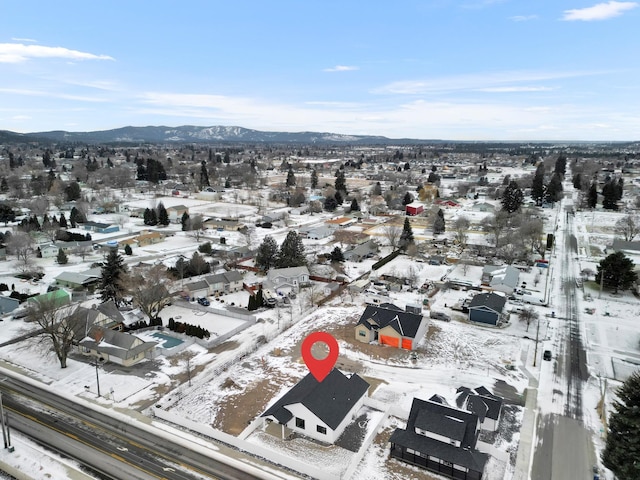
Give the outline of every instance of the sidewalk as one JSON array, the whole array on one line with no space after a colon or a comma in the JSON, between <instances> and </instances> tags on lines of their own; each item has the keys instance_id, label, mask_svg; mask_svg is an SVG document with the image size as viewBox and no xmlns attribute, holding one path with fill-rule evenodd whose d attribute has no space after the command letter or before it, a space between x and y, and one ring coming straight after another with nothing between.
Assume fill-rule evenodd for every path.
<instances>
[{"instance_id":1,"label":"sidewalk","mask_svg":"<svg viewBox=\"0 0 640 480\"><path fill-rule=\"evenodd\" d=\"M529 379L528 387L525 393L526 398L524 414L520 433L520 437L514 475L514 480L527 480L529 476L536 432L537 413L538 380L528 369L531 364L529 357L530 349L529 347L526 352L522 352L521 359L523 363L522 371L526 374Z\"/></svg>"}]
</instances>

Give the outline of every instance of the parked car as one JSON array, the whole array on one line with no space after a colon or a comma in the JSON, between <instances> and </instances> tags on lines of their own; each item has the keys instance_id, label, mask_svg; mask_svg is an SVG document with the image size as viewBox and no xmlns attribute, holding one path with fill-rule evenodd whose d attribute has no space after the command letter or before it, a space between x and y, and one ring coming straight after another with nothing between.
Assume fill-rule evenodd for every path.
<instances>
[{"instance_id":1,"label":"parked car","mask_svg":"<svg viewBox=\"0 0 640 480\"><path fill-rule=\"evenodd\" d=\"M430 318L447 322L450 322L450 316L442 312L435 311L431 311L430 314Z\"/></svg>"},{"instance_id":2,"label":"parked car","mask_svg":"<svg viewBox=\"0 0 640 480\"><path fill-rule=\"evenodd\" d=\"M209 300L203 297L199 297L197 300L198 303L203 306L209 306L210 304Z\"/></svg>"},{"instance_id":3,"label":"parked car","mask_svg":"<svg viewBox=\"0 0 640 480\"><path fill-rule=\"evenodd\" d=\"M552 352L549 350L545 350L543 354L543 359L547 361L550 361L552 358Z\"/></svg>"}]
</instances>

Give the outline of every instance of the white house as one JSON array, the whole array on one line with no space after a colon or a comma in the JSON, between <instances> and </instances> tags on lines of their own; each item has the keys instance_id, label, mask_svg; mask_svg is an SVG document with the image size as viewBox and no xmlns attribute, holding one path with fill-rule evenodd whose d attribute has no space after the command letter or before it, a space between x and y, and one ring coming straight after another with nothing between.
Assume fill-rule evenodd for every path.
<instances>
[{"instance_id":1,"label":"white house","mask_svg":"<svg viewBox=\"0 0 640 480\"><path fill-rule=\"evenodd\" d=\"M274 269L270 269L267 274L267 279L277 293L287 293L290 291L298 291L301 286L310 284L309 271L306 266L300 266L298 267L294 267Z\"/></svg>"},{"instance_id":2,"label":"white house","mask_svg":"<svg viewBox=\"0 0 640 480\"><path fill-rule=\"evenodd\" d=\"M356 416L363 404L369 387L368 383L356 374L347 377L338 370L334 368L322 382L318 382L310 372L304 378L262 414L265 424L277 422L280 426L281 438L285 438L295 432L322 442L332 444L340 437L346 427Z\"/></svg>"}]
</instances>

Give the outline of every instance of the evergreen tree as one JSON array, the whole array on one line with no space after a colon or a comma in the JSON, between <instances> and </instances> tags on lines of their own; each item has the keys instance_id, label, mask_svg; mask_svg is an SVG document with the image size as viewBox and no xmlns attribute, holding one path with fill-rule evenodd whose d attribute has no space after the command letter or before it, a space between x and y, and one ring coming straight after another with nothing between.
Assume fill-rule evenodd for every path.
<instances>
[{"instance_id":1,"label":"evergreen tree","mask_svg":"<svg viewBox=\"0 0 640 480\"><path fill-rule=\"evenodd\" d=\"M617 399L613 404L613 409L608 420L608 431L605 448L601 456L604 466L611 470L618 480L637 480L640 476L640 453L638 449L638 444L640 440L640 372L636 371L616 390Z\"/></svg>"},{"instance_id":2,"label":"evergreen tree","mask_svg":"<svg viewBox=\"0 0 640 480\"><path fill-rule=\"evenodd\" d=\"M598 194L596 182L592 182L589 189L587 199L587 204L589 208L595 209L597 205Z\"/></svg>"},{"instance_id":3,"label":"evergreen tree","mask_svg":"<svg viewBox=\"0 0 640 480\"><path fill-rule=\"evenodd\" d=\"M360 211L360 207L356 198L353 198L352 203L351 201L350 211Z\"/></svg>"},{"instance_id":4,"label":"evergreen tree","mask_svg":"<svg viewBox=\"0 0 640 480\"><path fill-rule=\"evenodd\" d=\"M340 192L345 195L348 193L346 183L345 175L343 170L339 170L337 173L334 187L335 187L336 192Z\"/></svg>"},{"instance_id":5,"label":"evergreen tree","mask_svg":"<svg viewBox=\"0 0 640 480\"><path fill-rule=\"evenodd\" d=\"M513 213L520 209L523 202L523 193L518 184L515 180L512 180L506 188L503 194L502 201L502 205L503 209L509 213Z\"/></svg>"},{"instance_id":6,"label":"evergreen tree","mask_svg":"<svg viewBox=\"0 0 640 480\"><path fill-rule=\"evenodd\" d=\"M5 177L3 176L0 180L0 191L4 193L8 192L9 188L8 183Z\"/></svg>"},{"instance_id":7,"label":"evergreen tree","mask_svg":"<svg viewBox=\"0 0 640 480\"><path fill-rule=\"evenodd\" d=\"M564 154L560 154L555 163L554 173L558 174L563 179L566 172L566 165L567 159L565 155Z\"/></svg>"},{"instance_id":8,"label":"evergreen tree","mask_svg":"<svg viewBox=\"0 0 640 480\"><path fill-rule=\"evenodd\" d=\"M613 210L618 210L617 197L618 193L617 191L615 181L611 180L606 182L602 189L603 201L602 205L604 209Z\"/></svg>"},{"instance_id":9,"label":"evergreen tree","mask_svg":"<svg viewBox=\"0 0 640 480\"><path fill-rule=\"evenodd\" d=\"M61 212L59 222L60 228L66 229L68 226L66 218L64 212Z\"/></svg>"},{"instance_id":10,"label":"evergreen tree","mask_svg":"<svg viewBox=\"0 0 640 480\"><path fill-rule=\"evenodd\" d=\"M206 163L204 160L201 162L200 179L200 188L210 186L210 183L207 168ZM211 154L211 149L210 152Z\"/></svg>"},{"instance_id":11,"label":"evergreen tree","mask_svg":"<svg viewBox=\"0 0 640 480\"><path fill-rule=\"evenodd\" d=\"M379 181L375 183L372 189L372 195L382 195L382 189L381 184Z\"/></svg>"},{"instance_id":12,"label":"evergreen tree","mask_svg":"<svg viewBox=\"0 0 640 480\"><path fill-rule=\"evenodd\" d=\"M316 189L318 184L318 177L317 172L314 168L311 172L310 180L311 188L312 189Z\"/></svg>"},{"instance_id":13,"label":"evergreen tree","mask_svg":"<svg viewBox=\"0 0 640 480\"><path fill-rule=\"evenodd\" d=\"M112 299L119 307L122 303L125 290L124 283L126 272L126 267L122 258L119 254L116 249L111 249L108 254L105 261L102 266L101 271L101 280L100 289L101 299L103 303Z\"/></svg>"},{"instance_id":14,"label":"evergreen tree","mask_svg":"<svg viewBox=\"0 0 640 480\"><path fill-rule=\"evenodd\" d=\"M341 248L337 245L332 251L329 256L329 260L334 263L343 262L344 260L344 255Z\"/></svg>"},{"instance_id":15,"label":"evergreen tree","mask_svg":"<svg viewBox=\"0 0 640 480\"><path fill-rule=\"evenodd\" d=\"M281 246L278 254L276 266L279 268L293 267L306 265L306 259L304 253L304 246L301 238L295 231L291 230L288 233Z\"/></svg>"},{"instance_id":16,"label":"evergreen tree","mask_svg":"<svg viewBox=\"0 0 640 480\"><path fill-rule=\"evenodd\" d=\"M258 308L262 308L264 305L264 298L263 293L261 285L256 293L256 307Z\"/></svg>"},{"instance_id":17,"label":"evergreen tree","mask_svg":"<svg viewBox=\"0 0 640 480\"><path fill-rule=\"evenodd\" d=\"M614 188L616 200L619 201L622 199L623 193L624 180L623 178L619 178L617 183L616 183Z\"/></svg>"},{"instance_id":18,"label":"evergreen tree","mask_svg":"<svg viewBox=\"0 0 640 480\"><path fill-rule=\"evenodd\" d=\"M265 236L263 241L258 248L255 258L255 264L264 271L267 271L276 265L278 253L278 246L274 238L269 235Z\"/></svg>"},{"instance_id":19,"label":"evergreen tree","mask_svg":"<svg viewBox=\"0 0 640 480\"><path fill-rule=\"evenodd\" d=\"M582 189L582 174L580 173L576 173L573 177L573 185L575 189L580 190Z\"/></svg>"},{"instance_id":20,"label":"evergreen tree","mask_svg":"<svg viewBox=\"0 0 640 480\"><path fill-rule=\"evenodd\" d=\"M433 223L433 233L436 234L440 234L445 232L446 228L445 220L444 217L444 213L442 209L439 209Z\"/></svg>"},{"instance_id":21,"label":"evergreen tree","mask_svg":"<svg viewBox=\"0 0 640 480\"><path fill-rule=\"evenodd\" d=\"M341 206L343 203L343 198L342 194L338 191L336 191L334 196L336 201L337 206Z\"/></svg>"},{"instance_id":22,"label":"evergreen tree","mask_svg":"<svg viewBox=\"0 0 640 480\"><path fill-rule=\"evenodd\" d=\"M81 190L79 185L76 181L72 181L66 186L64 191L65 193L65 197L67 201L73 201L77 200L81 198Z\"/></svg>"},{"instance_id":23,"label":"evergreen tree","mask_svg":"<svg viewBox=\"0 0 640 480\"><path fill-rule=\"evenodd\" d=\"M412 203L414 201L414 197L413 196L410 192L406 192L403 198L402 204L405 206L408 204Z\"/></svg>"},{"instance_id":24,"label":"evergreen tree","mask_svg":"<svg viewBox=\"0 0 640 480\"><path fill-rule=\"evenodd\" d=\"M531 192L531 197L535 202L537 206L542 205L543 200L545 197L544 174L544 164L541 162L538 166L535 173L532 183Z\"/></svg>"},{"instance_id":25,"label":"evergreen tree","mask_svg":"<svg viewBox=\"0 0 640 480\"><path fill-rule=\"evenodd\" d=\"M286 181L286 186L289 187L294 187L296 184L296 178L291 165L289 165L288 170Z\"/></svg>"},{"instance_id":26,"label":"evergreen tree","mask_svg":"<svg viewBox=\"0 0 640 480\"><path fill-rule=\"evenodd\" d=\"M405 249L406 249L408 245L412 244L414 241L414 237L412 228L408 217L405 217L403 228L402 232L400 236L400 246Z\"/></svg>"},{"instance_id":27,"label":"evergreen tree","mask_svg":"<svg viewBox=\"0 0 640 480\"><path fill-rule=\"evenodd\" d=\"M551 178L547 189L545 197L547 202L554 203L561 200L562 196L563 187L562 186L562 178L556 171Z\"/></svg>"},{"instance_id":28,"label":"evergreen tree","mask_svg":"<svg viewBox=\"0 0 640 480\"><path fill-rule=\"evenodd\" d=\"M144 224L149 226L153 226L157 225L158 221L156 211L155 209L146 208L143 215L143 220Z\"/></svg>"},{"instance_id":29,"label":"evergreen tree","mask_svg":"<svg viewBox=\"0 0 640 480\"><path fill-rule=\"evenodd\" d=\"M86 222L86 219L83 213L74 206L71 211L70 214L70 219L71 227L76 229L77 223L82 223Z\"/></svg>"},{"instance_id":30,"label":"evergreen tree","mask_svg":"<svg viewBox=\"0 0 640 480\"><path fill-rule=\"evenodd\" d=\"M256 296L254 295L250 295L249 297L247 309L249 311L253 311L257 309L256 302Z\"/></svg>"},{"instance_id":31,"label":"evergreen tree","mask_svg":"<svg viewBox=\"0 0 640 480\"><path fill-rule=\"evenodd\" d=\"M124 252L126 255L131 256L133 252L131 246L128 244L126 244L124 248Z\"/></svg>"},{"instance_id":32,"label":"evergreen tree","mask_svg":"<svg viewBox=\"0 0 640 480\"><path fill-rule=\"evenodd\" d=\"M338 205L338 204L335 197L330 195L325 198L324 205L324 209L327 211L331 212L335 211Z\"/></svg>"},{"instance_id":33,"label":"evergreen tree","mask_svg":"<svg viewBox=\"0 0 640 480\"><path fill-rule=\"evenodd\" d=\"M595 278L596 282L607 288L612 288L616 294L620 290L625 290L630 288L638 279L638 275L635 271L635 266L633 261L627 257L621 252L616 252L609 255L601 261L597 267L597 273Z\"/></svg>"},{"instance_id":34,"label":"evergreen tree","mask_svg":"<svg viewBox=\"0 0 640 480\"><path fill-rule=\"evenodd\" d=\"M170 222L169 219L168 213L162 202L160 202L157 207L157 218L158 224L165 226L169 225Z\"/></svg>"},{"instance_id":35,"label":"evergreen tree","mask_svg":"<svg viewBox=\"0 0 640 480\"><path fill-rule=\"evenodd\" d=\"M61 265L64 265L68 263L68 258L66 254L63 249L59 248L58 253L56 258L56 262Z\"/></svg>"},{"instance_id":36,"label":"evergreen tree","mask_svg":"<svg viewBox=\"0 0 640 480\"><path fill-rule=\"evenodd\" d=\"M189 214L185 211L183 214L181 219L182 231L188 231L189 229L190 218Z\"/></svg>"}]
</instances>

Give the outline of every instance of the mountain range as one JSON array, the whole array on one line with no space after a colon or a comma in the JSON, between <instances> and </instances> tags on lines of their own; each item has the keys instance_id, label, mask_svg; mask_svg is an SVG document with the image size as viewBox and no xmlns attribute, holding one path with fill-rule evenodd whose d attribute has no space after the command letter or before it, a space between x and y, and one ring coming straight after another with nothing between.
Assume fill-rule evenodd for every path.
<instances>
[{"instance_id":1,"label":"mountain range","mask_svg":"<svg viewBox=\"0 0 640 480\"><path fill-rule=\"evenodd\" d=\"M232 126L212 126L208 127L192 126L182 126L176 127L156 126L136 127L129 126L121 128L103 131L81 132L55 131L28 133L23 134L7 131L0 131L0 142L49 141L60 143L64 142L95 143L216 143L224 142L253 143L304 144L335 144L372 145L424 143L424 140L404 139L391 139L381 136L349 135L330 133L308 132L267 132Z\"/></svg>"}]
</instances>

